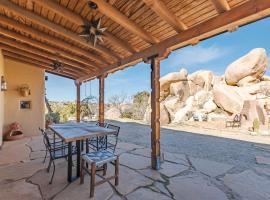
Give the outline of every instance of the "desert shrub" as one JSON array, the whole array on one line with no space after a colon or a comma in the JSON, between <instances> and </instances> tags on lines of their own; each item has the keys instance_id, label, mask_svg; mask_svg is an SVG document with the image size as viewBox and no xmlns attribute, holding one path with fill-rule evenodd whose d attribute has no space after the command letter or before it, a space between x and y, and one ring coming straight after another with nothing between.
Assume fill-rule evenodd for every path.
<instances>
[{"instance_id":1,"label":"desert shrub","mask_svg":"<svg viewBox=\"0 0 270 200\"><path fill-rule=\"evenodd\" d=\"M131 119L133 116L133 115L132 111L130 111L126 110L128 111L123 111L121 114L121 118L127 118Z\"/></svg>"},{"instance_id":2,"label":"desert shrub","mask_svg":"<svg viewBox=\"0 0 270 200\"><path fill-rule=\"evenodd\" d=\"M253 122L253 128L254 132L258 132L257 133L259 132L260 124L259 119L257 118L255 118Z\"/></svg>"},{"instance_id":3,"label":"desert shrub","mask_svg":"<svg viewBox=\"0 0 270 200\"><path fill-rule=\"evenodd\" d=\"M53 123L59 123L60 121L60 114L58 112L55 112L51 113L47 113L45 116L46 123L50 124Z\"/></svg>"}]
</instances>

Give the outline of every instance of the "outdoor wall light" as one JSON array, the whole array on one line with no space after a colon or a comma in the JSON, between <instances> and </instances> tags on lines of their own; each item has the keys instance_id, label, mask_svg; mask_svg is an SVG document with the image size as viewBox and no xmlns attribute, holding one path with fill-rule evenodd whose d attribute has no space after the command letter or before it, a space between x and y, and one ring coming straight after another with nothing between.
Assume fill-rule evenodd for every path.
<instances>
[{"instance_id":1,"label":"outdoor wall light","mask_svg":"<svg viewBox=\"0 0 270 200\"><path fill-rule=\"evenodd\" d=\"M1 76L1 91L7 91L7 82L5 80L4 76Z\"/></svg>"}]
</instances>

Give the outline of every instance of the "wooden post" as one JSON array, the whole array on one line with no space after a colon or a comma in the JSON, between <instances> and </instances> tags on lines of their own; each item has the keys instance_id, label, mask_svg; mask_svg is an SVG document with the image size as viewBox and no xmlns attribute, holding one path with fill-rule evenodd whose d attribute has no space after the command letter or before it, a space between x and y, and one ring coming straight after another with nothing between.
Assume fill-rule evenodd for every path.
<instances>
[{"instance_id":1,"label":"wooden post","mask_svg":"<svg viewBox=\"0 0 270 200\"><path fill-rule=\"evenodd\" d=\"M100 123L104 123L104 89L105 81L105 77L106 76L102 75L98 77L99 81L99 121Z\"/></svg>"},{"instance_id":2,"label":"wooden post","mask_svg":"<svg viewBox=\"0 0 270 200\"><path fill-rule=\"evenodd\" d=\"M80 89L81 83L76 81L75 80L76 90L77 95L76 104L76 120L79 124L81 118L80 117L81 113L81 109L79 108L81 108L80 103L81 105L81 98Z\"/></svg>"},{"instance_id":3,"label":"wooden post","mask_svg":"<svg viewBox=\"0 0 270 200\"><path fill-rule=\"evenodd\" d=\"M152 57L150 58L151 64L151 90L152 88L151 95L151 110L152 108L151 117L151 146L152 150L151 157L151 164L153 169L159 170L160 168L160 116L160 80L159 82L160 76L160 59L157 57Z\"/></svg>"}]
</instances>

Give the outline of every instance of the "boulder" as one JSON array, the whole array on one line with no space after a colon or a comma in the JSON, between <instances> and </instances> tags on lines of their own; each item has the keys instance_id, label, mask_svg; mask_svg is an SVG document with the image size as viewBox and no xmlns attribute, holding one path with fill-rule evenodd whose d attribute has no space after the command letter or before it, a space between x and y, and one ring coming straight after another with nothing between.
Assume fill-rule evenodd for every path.
<instances>
[{"instance_id":1,"label":"boulder","mask_svg":"<svg viewBox=\"0 0 270 200\"><path fill-rule=\"evenodd\" d=\"M265 49L261 48L252 49L249 53L230 64L227 68L225 72L225 79L227 84L232 86L236 85L241 86L250 85L250 84L259 82L261 80L267 69L268 62L267 55Z\"/></svg>"},{"instance_id":2,"label":"boulder","mask_svg":"<svg viewBox=\"0 0 270 200\"><path fill-rule=\"evenodd\" d=\"M185 121L190 119L190 117L192 117L193 108L194 100L194 96L190 96L186 101L185 106L181 108L175 113L173 123L180 123L181 121Z\"/></svg>"},{"instance_id":3,"label":"boulder","mask_svg":"<svg viewBox=\"0 0 270 200\"><path fill-rule=\"evenodd\" d=\"M160 86L161 98L164 99L169 95L170 91L170 87L171 83L180 82L178 81L183 81L187 80L187 76L188 74L186 69L182 69L178 72L173 72L166 75L160 78Z\"/></svg>"},{"instance_id":4,"label":"boulder","mask_svg":"<svg viewBox=\"0 0 270 200\"><path fill-rule=\"evenodd\" d=\"M168 96L163 102L170 116L171 121L174 120L174 116L177 110L181 108L183 106L184 102L181 102L177 96Z\"/></svg>"},{"instance_id":5,"label":"boulder","mask_svg":"<svg viewBox=\"0 0 270 200\"><path fill-rule=\"evenodd\" d=\"M170 86L170 95L175 96L177 96L179 100L184 102L188 98L190 94L190 90L189 86L188 81L179 81L181 82L172 83Z\"/></svg>"},{"instance_id":6,"label":"boulder","mask_svg":"<svg viewBox=\"0 0 270 200\"><path fill-rule=\"evenodd\" d=\"M121 116L120 110L119 109L115 107L112 107L105 112L105 117L108 119L119 119Z\"/></svg>"},{"instance_id":7,"label":"boulder","mask_svg":"<svg viewBox=\"0 0 270 200\"><path fill-rule=\"evenodd\" d=\"M199 107L203 107L203 106L207 101L213 97L212 93L210 92L204 91L206 90L202 90L198 92L194 95L194 100L196 101L196 105Z\"/></svg>"},{"instance_id":8,"label":"boulder","mask_svg":"<svg viewBox=\"0 0 270 200\"><path fill-rule=\"evenodd\" d=\"M164 104L165 103L161 103L160 106L160 123L161 125L165 125L170 123L170 118L169 113ZM149 107L147 108L144 116L144 122L149 123L151 123L151 106L147 106Z\"/></svg>"},{"instance_id":9,"label":"boulder","mask_svg":"<svg viewBox=\"0 0 270 200\"><path fill-rule=\"evenodd\" d=\"M207 112L205 113L210 113L216 110L217 106L212 99L210 99L203 105L203 109Z\"/></svg>"},{"instance_id":10,"label":"boulder","mask_svg":"<svg viewBox=\"0 0 270 200\"><path fill-rule=\"evenodd\" d=\"M214 101L216 104L217 105L227 112L236 114L241 112L243 107L244 101L246 100L250 100L256 98L248 93L247 91L242 88L237 87L235 86L231 86L223 84L218 84L214 86L213 91Z\"/></svg>"},{"instance_id":11,"label":"boulder","mask_svg":"<svg viewBox=\"0 0 270 200\"><path fill-rule=\"evenodd\" d=\"M212 87L212 84L214 76L213 72L205 70L200 70L198 71L197 71L188 76L188 79L190 87L190 94L193 95L197 92L201 90L210 91Z\"/></svg>"}]
</instances>

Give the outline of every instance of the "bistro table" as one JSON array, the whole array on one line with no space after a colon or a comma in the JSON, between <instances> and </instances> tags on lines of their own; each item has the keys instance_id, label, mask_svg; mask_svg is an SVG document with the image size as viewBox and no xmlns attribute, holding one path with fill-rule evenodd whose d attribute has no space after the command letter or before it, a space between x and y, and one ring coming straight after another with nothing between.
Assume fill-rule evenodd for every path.
<instances>
[{"instance_id":1,"label":"bistro table","mask_svg":"<svg viewBox=\"0 0 270 200\"><path fill-rule=\"evenodd\" d=\"M71 182L80 176L80 164L81 148L81 144L83 140L94 138L92 137L106 136L111 134L115 134L116 131L111 129L105 128L90 124L86 123L67 123L65 124L58 124L50 125L49 128L65 142L68 143L68 171L67 178L68 182ZM76 142L77 158L77 175L76 177L72 177L72 142Z\"/></svg>"}]
</instances>

